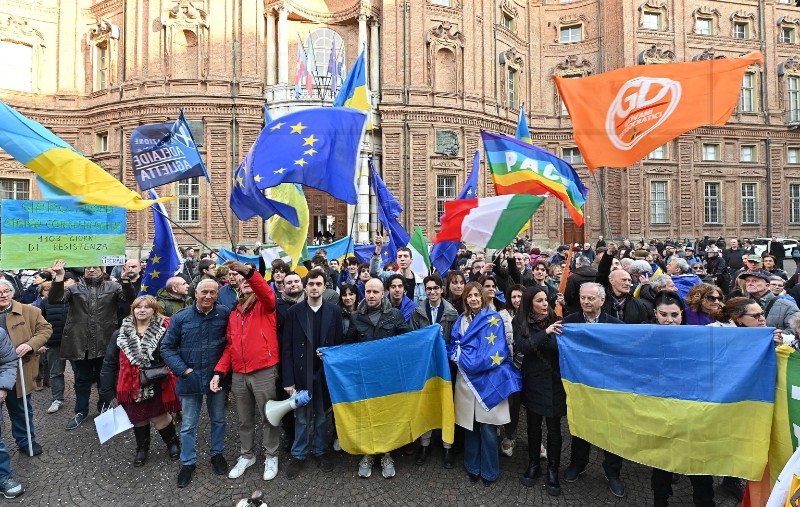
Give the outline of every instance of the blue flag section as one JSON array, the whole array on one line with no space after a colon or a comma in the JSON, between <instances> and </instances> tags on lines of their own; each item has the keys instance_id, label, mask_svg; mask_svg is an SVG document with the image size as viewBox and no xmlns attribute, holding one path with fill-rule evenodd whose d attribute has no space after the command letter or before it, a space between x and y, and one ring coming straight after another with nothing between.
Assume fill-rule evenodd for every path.
<instances>
[{"instance_id":1,"label":"blue flag section","mask_svg":"<svg viewBox=\"0 0 800 507\"><path fill-rule=\"evenodd\" d=\"M251 255L247 254L237 253L229 249L224 248L220 248L217 252L218 256L218 264L222 264L228 260L236 260L243 263L252 262L258 268L260 259L260 255Z\"/></svg>"},{"instance_id":2,"label":"blue flag section","mask_svg":"<svg viewBox=\"0 0 800 507\"><path fill-rule=\"evenodd\" d=\"M309 260L315 255L320 248L323 248L327 251L327 260L337 259L341 261L343 259L347 256L352 255L354 251L354 242L350 236L346 236L331 243L315 246L308 246L307 248Z\"/></svg>"},{"instance_id":3,"label":"blue flag section","mask_svg":"<svg viewBox=\"0 0 800 507\"><path fill-rule=\"evenodd\" d=\"M353 108L309 108L291 113L270 122L262 131L248 156L252 155L252 163L248 164L253 173L253 179L258 189L273 187L283 183L297 183L318 189L350 204L356 204L358 199L357 180L360 157L360 147L368 115Z\"/></svg>"},{"instance_id":4,"label":"blue flag section","mask_svg":"<svg viewBox=\"0 0 800 507\"><path fill-rule=\"evenodd\" d=\"M321 348L323 365L335 416L337 433L342 447L349 454L377 454L391 451L412 442L425 432L435 428L442 428L442 441L452 444L454 433L454 411L450 372L440 325L434 325L401 335L368 342Z\"/></svg>"},{"instance_id":5,"label":"blue flag section","mask_svg":"<svg viewBox=\"0 0 800 507\"><path fill-rule=\"evenodd\" d=\"M369 263L375 251L375 244L371 243L367 245L359 245L355 246L354 254L360 263ZM390 260L395 260L389 258L388 244L384 243L381 250L381 256L382 264L384 264Z\"/></svg>"},{"instance_id":6,"label":"blue flag section","mask_svg":"<svg viewBox=\"0 0 800 507\"><path fill-rule=\"evenodd\" d=\"M457 255L460 242L454 241L443 241L433 245L430 254L431 263L443 277L451 267ZM480 151L476 150L473 160L473 165L470 174L461 191L456 199L471 199L477 197L478 178L480 170Z\"/></svg>"},{"instance_id":7,"label":"blue flag section","mask_svg":"<svg viewBox=\"0 0 800 507\"><path fill-rule=\"evenodd\" d=\"M274 215L278 215L290 222L294 227L299 227L299 219L296 208L284 203L267 198L257 187L253 180L252 171L248 171L248 164L252 162L252 158L249 152L246 158L235 172L230 197L230 207L240 220L246 220L258 216L265 220Z\"/></svg>"},{"instance_id":8,"label":"blue flag section","mask_svg":"<svg viewBox=\"0 0 800 507\"><path fill-rule=\"evenodd\" d=\"M189 178L202 176L210 181L200 154L190 132L189 127L181 110L179 118L173 123L143 125L133 131L130 138L133 171L139 186L142 190Z\"/></svg>"},{"instance_id":9,"label":"blue flag section","mask_svg":"<svg viewBox=\"0 0 800 507\"><path fill-rule=\"evenodd\" d=\"M503 320L495 310L484 309L475 316L463 337L459 332L464 315L460 315L453 328L453 338L447 345L449 357L458 364L458 368L467 384L483 408L488 411L509 397L512 393L520 391L522 386L521 372L514 366L507 344Z\"/></svg>"},{"instance_id":10,"label":"blue flag section","mask_svg":"<svg viewBox=\"0 0 800 507\"><path fill-rule=\"evenodd\" d=\"M378 174L370 158L369 163L370 167L373 190L376 196L376 202L378 210L378 218L385 230L388 240L386 246L389 260L395 260L397 249L407 245L410 240L410 236L397 219L404 209L388 189Z\"/></svg>"},{"instance_id":11,"label":"blue flag section","mask_svg":"<svg viewBox=\"0 0 800 507\"><path fill-rule=\"evenodd\" d=\"M167 218L166 211L162 204L158 203L153 206L154 231L153 240L153 248L149 256L142 280L140 295L150 295L156 297L159 290L165 287L167 280L179 270L182 257L178 248L170 223ZM157 199L155 192L150 190L151 199Z\"/></svg>"}]
</instances>

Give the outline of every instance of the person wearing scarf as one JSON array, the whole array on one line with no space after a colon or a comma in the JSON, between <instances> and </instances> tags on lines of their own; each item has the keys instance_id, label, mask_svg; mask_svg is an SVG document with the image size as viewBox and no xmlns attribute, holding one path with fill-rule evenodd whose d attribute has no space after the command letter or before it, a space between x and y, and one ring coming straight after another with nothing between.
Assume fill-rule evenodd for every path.
<instances>
[{"instance_id":1,"label":"person wearing scarf","mask_svg":"<svg viewBox=\"0 0 800 507\"><path fill-rule=\"evenodd\" d=\"M175 391L176 379L171 371L163 381L145 387L140 384L140 369L163 365L159 350L160 343L167 330L169 320L158 313L158 302L153 296L144 295L136 298L131 305L131 315L124 318L120 329L114 332L101 371L101 402L110 403L115 398L120 403L133 424L137 447L133 467L143 466L148 457L150 442L150 422L154 424L165 443L171 460L177 460L180 455L179 441L171 414L180 412L181 406Z\"/></svg>"}]
</instances>

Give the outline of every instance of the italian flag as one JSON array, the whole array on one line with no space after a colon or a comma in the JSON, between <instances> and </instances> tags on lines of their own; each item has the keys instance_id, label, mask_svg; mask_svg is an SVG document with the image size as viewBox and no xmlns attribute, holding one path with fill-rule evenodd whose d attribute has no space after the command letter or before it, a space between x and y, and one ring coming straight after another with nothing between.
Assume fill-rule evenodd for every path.
<instances>
[{"instance_id":1,"label":"italian flag","mask_svg":"<svg viewBox=\"0 0 800 507\"><path fill-rule=\"evenodd\" d=\"M543 202L545 197L522 194L513 194L484 198L453 200L445 203L445 213L441 219L441 229L435 239L434 243L445 241L465 241L483 248L503 248L510 244L519 231Z\"/></svg>"},{"instance_id":2,"label":"italian flag","mask_svg":"<svg viewBox=\"0 0 800 507\"><path fill-rule=\"evenodd\" d=\"M427 244L421 227L417 224L415 231L410 240L407 246L412 252L412 262L411 269L416 273L423 274L421 273L429 274L431 265Z\"/></svg>"}]
</instances>

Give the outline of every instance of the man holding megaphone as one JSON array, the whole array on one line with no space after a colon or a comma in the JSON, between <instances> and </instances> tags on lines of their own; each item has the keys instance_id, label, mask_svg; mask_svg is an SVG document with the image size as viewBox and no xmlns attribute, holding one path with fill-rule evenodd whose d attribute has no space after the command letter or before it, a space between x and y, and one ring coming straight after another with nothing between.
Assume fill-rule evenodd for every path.
<instances>
[{"instance_id":1,"label":"man holding megaphone","mask_svg":"<svg viewBox=\"0 0 800 507\"><path fill-rule=\"evenodd\" d=\"M297 477L304 467L308 456L310 428L313 419L314 431L313 453L319 467L327 473L334 468L327 451L327 423L326 410L331 404L318 348L338 345L343 342L342 313L337 306L322 299L325 288L326 274L321 268L314 268L307 274L306 291L307 297L305 301L297 303L288 310L283 330L282 365L283 386L290 395L301 390L308 390L312 401L304 406L297 406L295 413L295 439L291 449L292 459L287 469L287 478L291 480Z\"/></svg>"}]
</instances>

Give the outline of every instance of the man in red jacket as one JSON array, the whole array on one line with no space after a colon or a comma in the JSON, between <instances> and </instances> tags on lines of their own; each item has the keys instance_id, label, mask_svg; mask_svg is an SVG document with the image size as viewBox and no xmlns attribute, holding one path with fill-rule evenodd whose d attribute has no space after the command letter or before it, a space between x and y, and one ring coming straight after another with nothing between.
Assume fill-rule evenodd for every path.
<instances>
[{"instance_id":1,"label":"man in red jacket","mask_svg":"<svg viewBox=\"0 0 800 507\"><path fill-rule=\"evenodd\" d=\"M210 385L211 391L218 392L220 379L233 369L232 390L235 395L241 445L240 457L229 474L229 478L238 478L256 461L255 423L257 417L261 418L266 459L263 480L272 480L278 473L278 452L280 437L280 429L270 425L264 417L263 410L267 401L276 399L276 383L280 357L276 329L276 295L255 268L237 261L230 260L225 263L231 270L239 272L244 278L240 288L239 304L230 314L227 332L228 343L222 356L216 366Z\"/></svg>"}]
</instances>

